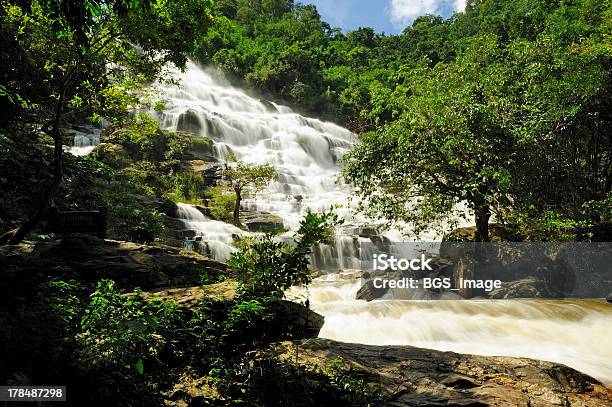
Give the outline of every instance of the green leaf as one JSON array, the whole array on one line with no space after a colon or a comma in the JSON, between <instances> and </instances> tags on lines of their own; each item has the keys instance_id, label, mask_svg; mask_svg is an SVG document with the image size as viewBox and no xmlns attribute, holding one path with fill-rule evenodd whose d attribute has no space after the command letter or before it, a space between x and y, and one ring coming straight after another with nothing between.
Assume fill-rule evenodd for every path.
<instances>
[{"instance_id":1,"label":"green leaf","mask_svg":"<svg viewBox=\"0 0 612 407\"><path fill-rule=\"evenodd\" d=\"M135 371L139 374L142 375L144 372L144 366L143 361L140 357L134 366Z\"/></svg>"}]
</instances>

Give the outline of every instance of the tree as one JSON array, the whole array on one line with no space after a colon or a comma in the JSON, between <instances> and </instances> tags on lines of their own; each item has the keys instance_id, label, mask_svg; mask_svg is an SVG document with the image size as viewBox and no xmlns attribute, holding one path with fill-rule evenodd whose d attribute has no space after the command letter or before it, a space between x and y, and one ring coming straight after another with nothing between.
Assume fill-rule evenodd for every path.
<instances>
[{"instance_id":1,"label":"tree","mask_svg":"<svg viewBox=\"0 0 612 407\"><path fill-rule=\"evenodd\" d=\"M9 83L1 88L9 95L16 93L22 101L19 117L33 125L32 133L40 131L51 137L54 143L54 152L52 176L40 192L36 210L21 226L0 236L0 244L8 243L17 244L39 223L46 213L52 198L62 180L62 126L71 119L96 118L112 112L125 117L129 105L136 99L134 92L138 87L158 77L168 62L185 67L187 52L191 50L195 38L211 24L210 12L211 4L209 0L190 0L178 2L169 2L158 0L65 0L33 1L3 1L0 5L0 20L3 38L11 45L9 49L20 57L6 60L10 74ZM19 77L21 71L29 72L29 76ZM30 80L38 75L36 82ZM10 129L11 122L4 125Z\"/></svg>"},{"instance_id":2,"label":"tree","mask_svg":"<svg viewBox=\"0 0 612 407\"><path fill-rule=\"evenodd\" d=\"M236 197L233 214L233 222L236 226L240 226L240 206L244 193L249 191L253 192L257 192L266 187L272 181L277 178L277 173L273 166L267 164L256 166L250 166L240 161L237 161L233 154L229 154L226 158L226 163L223 175L228 182L229 186L235 193Z\"/></svg>"},{"instance_id":3,"label":"tree","mask_svg":"<svg viewBox=\"0 0 612 407\"><path fill-rule=\"evenodd\" d=\"M425 66L408 72L402 87L398 87L390 102L382 98L380 103L394 103L406 106L405 110L397 120L377 131L365 135L356 150L347 156L344 174L346 179L357 187L357 192L363 199L361 207L372 215L393 221L408 221L417 233L426 229L435 221L451 220L458 204L466 201L474 214L478 241L489 241L488 225L492 210L505 200L510 176L509 168L513 160L514 145L511 130L514 106L506 88L507 71L499 62L499 50L493 37L484 37L475 41L467 54L454 63L437 65L433 70Z\"/></svg>"}]
</instances>

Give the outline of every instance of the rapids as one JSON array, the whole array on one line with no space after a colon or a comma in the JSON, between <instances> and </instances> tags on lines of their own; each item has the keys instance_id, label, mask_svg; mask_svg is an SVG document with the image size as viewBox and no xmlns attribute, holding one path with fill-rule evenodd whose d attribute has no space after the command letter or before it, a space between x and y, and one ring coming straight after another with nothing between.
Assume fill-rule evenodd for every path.
<instances>
[{"instance_id":1,"label":"rapids","mask_svg":"<svg viewBox=\"0 0 612 407\"><path fill-rule=\"evenodd\" d=\"M369 302L355 300L355 294L360 286L359 279L339 279L336 274L315 280L308 289L312 309L325 316L325 323L320 333L322 337L350 343L359 343L375 345L408 345L444 351L492 356L506 356L525 357L562 363L588 374L607 384L612 385L612 349L610 342L612 331L612 305L600 300L458 300L416 301L381 300ZM299 299L306 297L302 288L293 288L289 295Z\"/></svg>"},{"instance_id":2,"label":"rapids","mask_svg":"<svg viewBox=\"0 0 612 407\"><path fill-rule=\"evenodd\" d=\"M246 200L243 207L256 211L267 211L283 217L286 228L295 229L306 210L321 211L338 204L345 206L339 212L349 222L339 230L335 247L323 247L314 254L314 266L327 272L306 290L302 288L291 289L290 296L304 299L308 296L313 309L326 317L320 336L341 341L381 345L385 344L406 345L465 353L527 357L563 363L589 374L607 383L612 383L612 348L609 344L612 337L612 306L600 300L535 301L531 300L473 301L375 301L370 303L354 300L360 281L337 272L341 269L356 269L359 265L357 252L359 244L379 235L375 226L361 224L359 217L352 215L348 200L351 190L338 181L342 155L351 149L356 137L349 131L334 124L302 116L286 107L263 101L227 84L211 71L201 69L190 62L186 73L174 72L181 85L163 84L157 87L166 104L166 110L157 116L164 129L189 131L213 139L215 157L220 161L230 151L240 160L254 164L270 163L277 168L280 178L263 193ZM192 206L180 204L179 213L186 227L196 232L196 238L185 243L190 248L196 247L223 261L232 253L232 239L244 232L233 226L208 219ZM397 235L387 234L387 238L398 239ZM434 240L435 235L425 237Z\"/></svg>"}]
</instances>

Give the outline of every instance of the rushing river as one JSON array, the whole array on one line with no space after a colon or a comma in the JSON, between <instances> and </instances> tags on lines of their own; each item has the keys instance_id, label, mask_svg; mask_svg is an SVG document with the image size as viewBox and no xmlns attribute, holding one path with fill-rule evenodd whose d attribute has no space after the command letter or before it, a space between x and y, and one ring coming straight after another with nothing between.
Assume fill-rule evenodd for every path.
<instances>
[{"instance_id":1,"label":"rushing river","mask_svg":"<svg viewBox=\"0 0 612 407\"><path fill-rule=\"evenodd\" d=\"M214 156L221 161L228 152L233 152L238 159L253 164L269 163L275 166L280 176L264 193L246 200L243 206L254 211L265 211L281 216L287 228L294 229L306 210L325 210L336 204L345 206L337 211L348 221L338 232L335 246L323 248L316 253L314 260L316 266L327 271L327 275L315 281L306 293L303 289L294 290L292 294L301 297L309 296L312 307L327 318L320 336L341 341L382 345L408 345L473 354L518 356L561 362L591 375L607 383L612 383L612 306L601 300L536 301L532 300L468 301L375 301L370 303L354 300L359 280L339 278L338 269L352 269L359 263L357 252L360 243L379 237L375 225L363 225L357 216L351 213L349 201L350 189L338 181L342 155L352 148L355 138L351 132L334 124L302 116L285 107L263 101L229 85L212 74L190 63L186 73L176 73L181 85L159 85L159 91L168 108L158 117L163 128L174 130L187 130L214 140ZM233 239L244 232L232 226L208 219L192 206L181 204L179 213L187 228L196 232L198 241L203 243L213 257L223 260L231 253Z\"/></svg>"}]
</instances>

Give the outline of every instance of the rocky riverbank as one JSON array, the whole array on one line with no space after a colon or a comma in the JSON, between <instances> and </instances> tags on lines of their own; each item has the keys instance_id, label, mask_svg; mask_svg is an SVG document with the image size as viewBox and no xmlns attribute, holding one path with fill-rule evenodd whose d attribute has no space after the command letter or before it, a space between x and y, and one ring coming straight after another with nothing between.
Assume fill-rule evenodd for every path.
<instances>
[{"instance_id":1,"label":"rocky riverbank","mask_svg":"<svg viewBox=\"0 0 612 407\"><path fill-rule=\"evenodd\" d=\"M334 361L341 361L351 374L371 389L379 389L382 398L381 405L398 407L419 406L529 406L533 407L562 406L612 406L612 391L591 377L559 364L528 359L505 357L489 357L457 354L452 352L443 352L406 346L375 346L342 343L324 339L308 339L306 340L274 344L267 352L261 353L260 357L271 357L297 364L307 369L324 370Z\"/></svg>"}]
</instances>

